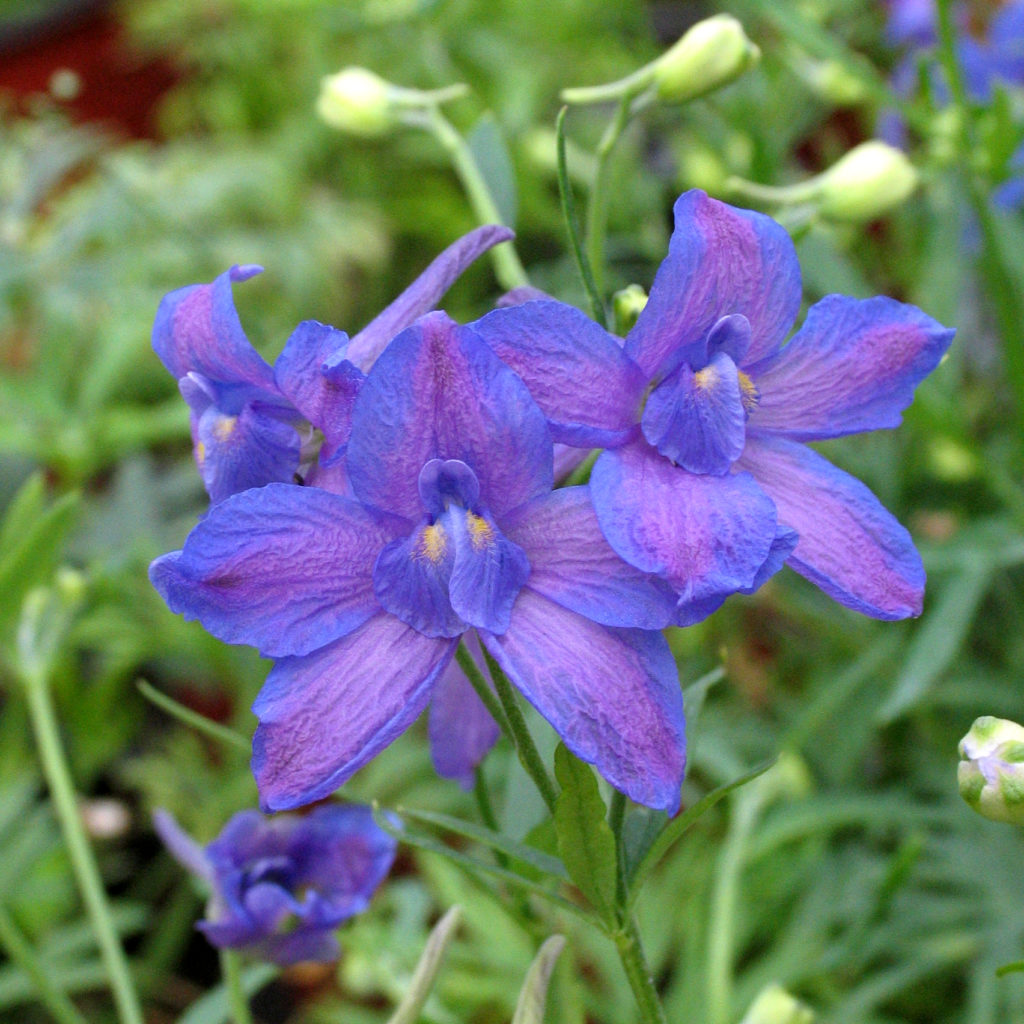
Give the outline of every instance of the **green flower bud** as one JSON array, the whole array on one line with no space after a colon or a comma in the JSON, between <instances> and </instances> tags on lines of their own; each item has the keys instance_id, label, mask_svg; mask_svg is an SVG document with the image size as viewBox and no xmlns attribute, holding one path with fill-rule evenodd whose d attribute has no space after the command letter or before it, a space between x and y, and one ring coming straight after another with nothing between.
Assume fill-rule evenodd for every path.
<instances>
[{"instance_id":1,"label":"green flower bud","mask_svg":"<svg viewBox=\"0 0 1024 1024\"><path fill-rule=\"evenodd\" d=\"M978 813L991 820L1024 825L1024 727L1014 722L985 715L977 719L959 745L958 783L961 796Z\"/></svg>"},{"instance_id":2,"label":"green flower bud","mask_svg":"<svg viewBox=\"0 0 1024 1024\"><path fill-rule=\"evenodd\" d=\"M871 220L887 212L904 201L916 188L919 180L917 172L904 153L888 144L876 140L859 144L819 178L819 207L821 215L832 220L851 221Z\"/></svg>"},{"instance_id":3,"label":"green flower bud","mask_svg":"<svg viewBox=\"0 0 1024 1024\"><path fill-rule=\"evenodd\" d=\"M713 91L731 82L755 64L760 59L760 50L745 34L742 24L730 14L720 14L696 23L664 54L653 63L653 81L658 98L666 102L684 102Z\"/></svg>"},{"instance_id":4,"label":"green flower bud","mask_svg":"<svg viewBox=\"0 0 1024 1024\"><path fill-rule=\"evenodd\" d=\"M322 79L321 90L316 106L317 114L330 126L357 135L370 137L382 135L397 124L390 84L369 70L358 67L349 67Z\"/></svg>"},{"instance_id":5,"label":"green flower bud","mask_svg":"<svg viewBox=\"0 0 1024 1024\"><path fill-rule=\"evenodd\" d=\"M777 984L771 984L762 989L740 1024L811 1024L814 1018L814 1013L810 1008L792 996Z\"/></svg>"},{"instance_id":6,"label":"green flower bud","mask_svg":"<svg viewBox=\"0 0 1024 1024\"><path fill-rule=\"evenodd\" d=\"M631 284L613 295L612 303L616 335L623 336L633 327L640 313L647 304L648 296L642 287L636 284Z\"/></svg>"}]
</instances>

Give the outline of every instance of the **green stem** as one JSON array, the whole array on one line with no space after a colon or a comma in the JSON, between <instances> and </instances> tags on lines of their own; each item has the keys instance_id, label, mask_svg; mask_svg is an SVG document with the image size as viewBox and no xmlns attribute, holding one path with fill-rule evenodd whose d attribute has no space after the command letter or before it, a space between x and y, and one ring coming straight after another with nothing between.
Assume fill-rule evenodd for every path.
<instances>
[{"instance_id":1,"label":"green stem","mask_svg":"<svg viewBox=\"0 0 1024 1024\"><path fill-rule=\"evenodd\" d=\"M449 155L479 223L483 225L503 223L501 214L468 144L462 136L444 116L438 107L434 106L428 109L425 125L440 143ZM502 287L509 290L530 284L528 276L511 242L503 242L490 250L497 278Z\"/></svg>"},{"instance_id":2,"label":"green stem","mask_svg":"<svg viewBox=\"0 0 1024 1024\"><path fill-rule=\"evenodd\" d=\"M628 919L620 930L613 935L619 957L640 1010L642 1024L668 1024L667 1017L661 1003L647 964L636 925L632 919Z\"/></svg>"},{"instance_id":3,"label":"green stem","mask_svg":"<svg viewBox=\"0 0 1024 1024\"><path fill-rule=\"evenodd\" d=\"M220 961L222 977L225 985L231 1017L235 1024L253 1024L253 1019L250 1011L249 1004L242 982L241 962L237 953L223 948L220 952Z\"/></svg>"},{"instance_id":4,"label":"green stem","mask_svg":"<svg viewBox=\"0 0 1024 1024\"><path fill-rule=\"evenodd\" d=\"M624 794L618 790L613 790L609 810L609 826L615 840L617 865L616 876L616 901L619 908L625 908L628 903L628 895L625 876L625 864L622 832L625 818L626 798Z\"/></svg>"},{"instance_id":5,"label":"green stem","mask_svg":"<svg viewBox=\"0 0 1024 1024\"><path fill-rule=\"evenodd\" d=\"M0 907L0 944L9 958L27 975L34 985L41 1001L59 1024L89 1024L62 989L55 985L32 945L27 940L5 908Z\"/></svg>"},{"instance_id":6,"label":"green stem","mask_svg":"<svg viewBox=\"0 0 1024 1024\"><path fill-rule=\"evenodd\" d=\"M96 861L83 827L49 692L45 668L37 663L25 666L23 674L30 715L42 766L78 885L95 933L122 1024L143 1024L142 1012L124 953L114 927Z\"/></svg>"},{"instance_id":7,"label":"green stem","mask_svg":"<svg viewBox=\"0 0 1024 1024\"><path fill-rule=\"evenodd\" d=\"M598 293L603 289L604 273L604 252L608 214L608 187L610 172L610 158L616 144L631 119L633 97L625 94L618 105L615 115L605 131L596 151L596 167L595 176L588 203L587 222L586 253Z\"/></svg>"},{"instance_id":8,"label":"green stem","mask_svg":"<svg viewBox=\"0 0 1024 1024\"><path fill-rule=\"evenodd\" d=\"M553 814L557 798L557 791L547 771L515 697L512 686L500 667L487 650L482 648L497 696L502 708L509 735L514 745L521 764L531 778L541 795L549 811Z\"/></svg>"},{"instance_id":9,"label":"green stem","mask_svg":"<svg viewBox=\"0 0 1024 1024\"><path fill-rule=\"evenodd\" d=\"M459 665L488 711L498 724L502 731L512 739L511 730L506 718L504 710L495 693L484 677L464 642L460 642L455 656Z\"/></svg>"}]
</instances>

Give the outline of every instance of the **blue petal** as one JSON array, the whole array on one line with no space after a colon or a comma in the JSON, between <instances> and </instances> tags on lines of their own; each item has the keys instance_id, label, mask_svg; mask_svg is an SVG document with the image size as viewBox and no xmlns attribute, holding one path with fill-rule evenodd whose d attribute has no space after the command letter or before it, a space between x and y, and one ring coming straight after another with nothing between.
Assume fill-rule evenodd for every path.
<instances>
[{"instance_id":1,"label":"blue petal","mask_svg":"<svg viewBox=\"0 0 1024 1024\"><path fill-rule=\"evenodd\" d=\"M432 459L459 460L471 467L480 484L480 503L496 516L551 488L553 476L552 445L545 418L520 379L494 355L472 330L457 325L443 313L428 314L393 340L372 369L357 400L347 458L349 474L354 493L365 502L417 521L423 511L418 484L421 468Z\"/></svg>"},{"instance_id":2,"label":"blue petal","mask_svg":"<svg viewBox=\"0 0 1024 1024\"><path fill-rule=\"evenodd\" d=\"M372 568L378 552L408 525L368 511L354 501L313 488L274 484L239 494L215 506L188 536L183 550L159 557L150 567L150 578L173 612L184 613L187 620L198 619L209 632L225 642L251 644L270 656L303 654L355 629L379 609L372 587Z\"/></svg>"},{"instance_id":3,"label":"blue petal","mask_svg":"<svg viewBox=\"0 0 1024 1024\"><path fill-rule=\"evenodd\" d=\"M692 473L720 475L727 473L744 448L746 415L737 368L729 355L721 351L702 369L695 373L685 362L658 385L649 397L643 413L642 428L645 437L662 455Z\"/></svg>"},{"instance_id":4,"label":"blue petal","mask_svg":"<svg viewBox=\"0 0 1024 1024\"><path fill-rule=\"evenodd\" d=\"M428 703L436 679L450 661L458 640L428 638L387 613L375 616L351 634L304 657L282 659L275 664L252 708L261 721L254 736L252 767L265 811L296 808L327 796L407 729Z\"/></svg>"},{"instance_id":5,"label":"blue petal","mask_svg":"<svg viewBox=\"0 0 1024 1024\"><path fill-rule=\"evenodd\" d=\"M209 882L213 881L213 867L203 847L184 831L173 816L167 810L157 809L153 813L153 823L155 831L174 858L183 866L197 876Z\"/></svg>"},{"instance_id":6,"label":"blue petal","mask_svg":"<svg viewBox=\"0 0 1024 1024\"><path fill-rule=\"evenodd\" d=\"M618 340L573 307L552 300L536 301L492 312L472 325L493 351L525 381L534 399L548 419L554 441L581 447L607 447L621 444L633 435L646 379L639 368L625 355Z\"/></svg>"},{"instance_id":7,"label":"blue petal","mask_svg":"<svg viewBox=\"0 0 1024 1024\"><path fill-rule=\"evenodd\" d=\"M799 440L823 439L866 430L899 426L903 411L912 401L915 387L937 366L955 334L915 307L884 297L860 300L834 294L813 305L802 328L778 354L747 369L760 394L748 424L749 435L772 434Z\"/></svg>"}]
</instances>

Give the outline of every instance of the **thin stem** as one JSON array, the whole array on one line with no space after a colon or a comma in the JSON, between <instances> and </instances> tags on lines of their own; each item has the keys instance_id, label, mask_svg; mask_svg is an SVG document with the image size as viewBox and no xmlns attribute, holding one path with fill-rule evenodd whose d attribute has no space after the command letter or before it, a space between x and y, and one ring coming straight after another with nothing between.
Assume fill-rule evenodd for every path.
<instances>
[{"instance_id":1,"label":"thin stem","mask_svg":"<svg viewBox=\"0 0 1024 1024\"><path fill-rule=\"evenodd\" d=\"M604 275L604 252L608 214L608 187L610 172L610 158L616 144L629 122L632 114L632 96L624 95L618 104L614 117L607 127L596 151L596 167L595 176L588 203L587 218L586 254L598 294L603 287Z\"/></svg>"},{"instance_id":2,"label":"thin stem","mask_svg":"<svg viewBox=\"0 0 1024 1024\"><path fill-rule=\"evenodd\" d=\"M547 771L515 697L512 686L500 667L484 647L483 652L494 687L504 713L509 735L514 745L521 763L540 793L549 811L553 813L557 797L557 791Z\"/></svg>"},{"instance_id":3,"label":"thin stem","mask_svg":"<svg viewBox=\"0 0 1024 1024\"><path fill-rule=\"evenodd\" d=\"M461 135L443 115L437 106L430 107L425 121L426 126L449 154L478 222L483 225L504 223L501 214L469 146ZM489 250L501 286L508 290L529 285L529 278L511 242L504 242Z\"/></svg>"},{"instance_id":4,"label":"thin stem","mask_svg":"<svg viewBox=\"0 0 1024 1024\"><path fill-rule=\"evenodd\" d=\"M143 1024L142 1012L124 953L114 927L98 867L82 823L49 692L45 669L37 663L25 667L23 675L29 710L41 763L79 888L93 927L108 976L120 1019L125 1024Z\"/></svg>"},{"instance_id":5,"label":"thin stem","mask_svg":"<svg viewBox=\"0 0 1024 1024\"><path fill-rule=\"evenodd\" d=\"M455 656L459 665L488 711L498 724L502 731L512 739L511 730L506 718L504 710L493 689L487 682L464 642L460 642Z\"/></svg>"},{"instance_id":6,"label":"thin stem","mask_svg":"<svg viewBox=\"0 0 1024 1024\"><path fill-rule=\"evenodd\" d=\"M41 1001L59 1024L89 1024L74 1005L64 991L55 985L46 967L40 960L34 948L23 935L15 922L4 907L0 906L0 945L11 961L16 964L27 975L34 985Z\"/></svg>"},{"instance_id":7,"label":"thin stem","mask_svg":"<svg viewBox=\"0 0 1024 1024\"><path fill-rule=\"evenodd\" d=\"M628 895L625 876L625 862L622 831L624 823L626 804L625 794L618 790L613 790L609 811L609 826L615 839L617 868L616 873L616 900L618 908L625 908L628 903Z\"/></svg>"},{"instance_id":8,"label":"thin stem","mask_svg":"<svg viewBox=\"0 0 1024 1024\"><path fill-rule=\"evenodd\" d=\"M613 936L621 962L641 1013L641 1021L645 1024L669 1024L655 986L643 950L638 931L634 920L628 919Z\"/></svg>"},{"instance_id":9,"label":"thin stem","mask_svg":"<svg viewBox=\"0 0 1024 1024\"><path fill-rule=\"evenodd\" d=\"M253 1024L253 1019L251 1014L248 1000L242 982L241 962L237 953L223 948L220 952L220 963L222 976L225 985L231 1017L235 1024Z\"/></svg>"}]
</instances>

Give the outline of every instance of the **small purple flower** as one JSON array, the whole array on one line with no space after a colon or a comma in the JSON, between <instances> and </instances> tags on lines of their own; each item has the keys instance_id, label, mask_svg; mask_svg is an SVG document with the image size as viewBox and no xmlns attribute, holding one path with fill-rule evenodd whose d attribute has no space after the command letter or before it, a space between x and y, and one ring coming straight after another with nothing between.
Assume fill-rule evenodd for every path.
<instances>
[{"instance_id":1,"label":"small purple flower","mask_svg":"<svg viewBox=\"0 0 1024 1024\"><path fill-rule=\"evenodd\" d=\"M802 328L783 346L801 303L801 276L793 244L783 228L765 215L728 206L694 190L677 200L675 232L646 304L623 346L581 313L556 302L534 302L491 313L474 326L496 353L524 379L551 423L555 439L580 446L608 446L595 465L590 481L597 518L610 544L627 562L668 579L680 596L679 616L690 621L717 606L728 592L752 590L784 561L841 603L877 618L894 619L920 613L925 574L910 537L865 487L801 443L898 425L918 383L938 364L954 334L915 308L886 298L859 300L833 294L812 307Z\"/></svg>"},{"instance_id":2,"label":"small purple flower","mask_svg":"<svg viewBox=\"0 0 1024 1024\"><path fill-rule=\"evenodd\" d=\"M253 707L260 721L254 740L253 768L265 809L288 809L329 794L407 728L427 705L463 634L472 629L514 683L581 759L594 763L610 782L641 803L669 810L677 808L684 763L682 703L674 662L660 628L669 622L676 602L670 587L618 559L601 534L586 487L552 491L552 444L547 422L520 379L471 330L433 312L396 337L372 367L355 401L345 463L351 494L273 484L233 496L214 508L189 536L183 550L160 557L151 565L150 578L171 607L227 642L252 644L277 661ZM464 779L472 758L461 754L451 772Z\"/></svg>"},{"instance_id":3,"label":"small purple flower","mask_svg":"<svg viewBox=\"0 0 1024 1024\"><path fill-rule=\"evenodd\" d=\"M243 950L256 957L284 965L304 961L334 961L341 953L334 931L341 922L367 908L371 896L391 869L397 842L374 822L370 807L334 804L317 807L306 816L288 815L269 818L254 810L240 812L231 819L217 838L203 848L185 833L167 811L154 812L154 827L176 860L206 882L210 890L207 917L197 925L215 947Z\"/></svg>"},{"instance_id":4,"label":"small purple flower","mask_svg":"<svg viewBox=\"0 0 1024 1024\"><path fill-rule=\"evenodd\" d=\"M214 505L235 493L271 482L291 482L301 467L304 472L316 453L314 427L322 436L321 460L329 467L343 451L350 427L351 407L367 370L389 339L430 309L472 261L492 246L512 236L506 228L480 227L452 244L397 299L351 340L343 332L312 320L299 324L272 369L248 342L233 304L232 283L249 279L262 270L256 266L235 266L209 284L191 285L170 293L160 302L153 330L153 347L163 363L174 376L189 407L195 456L203 482Z\"/></svg>"}]
</instances>

